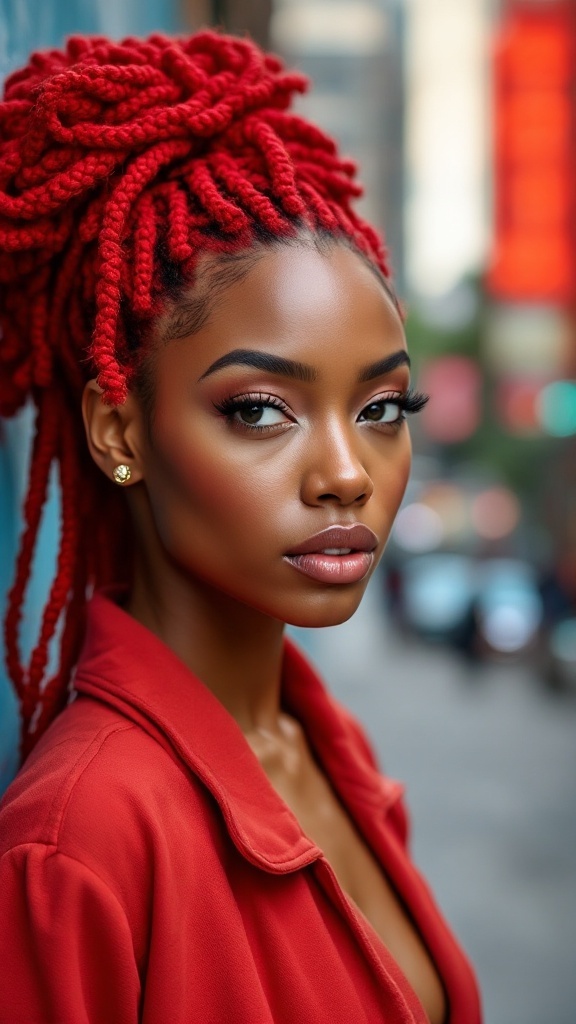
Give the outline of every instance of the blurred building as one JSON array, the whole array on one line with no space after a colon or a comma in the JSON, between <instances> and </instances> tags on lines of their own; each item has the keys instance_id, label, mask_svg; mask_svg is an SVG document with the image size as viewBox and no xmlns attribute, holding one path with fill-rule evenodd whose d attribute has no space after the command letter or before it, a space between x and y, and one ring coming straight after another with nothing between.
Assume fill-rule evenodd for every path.
<instances>
[{"instance_id":1,"label":"blurred building","mask_svg":"<svg viewBox=\"0 0 576 1024\"><path fill-rule=\"evenodd\" d=\"M409 0L406 29L407 277L410 298L409 339L420 369L420 382L433 398L416 429L417 449L436 458L439 473L455 481L510 487L520 501L521 514L516 529L498 542L501 552L528 558L542 571L559 562L576 583L576 290L574 271L576 252L576 8L574 0L474 0L465 4Z\"/></svg>"},{"instance_id":2,"label":"blurred building","mask_svg":"<svg viewBox=\"0 0 576 1024\"><path fill-rule=\"evenodd\" d=\"M496 388L496 413L509 433L527 442L549 441L545 459L533 463L535 481L540 490L539 501L541 520L548 529L550 555L576 600L576 276L576 6L572 0L508 0L503 4L492 51L493 117L494 231L485 281L490 299L485 354Z\"/></svg>"},{"instance_id":3,"label":"blurred building","mask_svg":"<svg viewBox=\"0 0 576 1024\"><path fill-rule=\"evenodd\" d=\"M313 81L312 91L300 101L300 110L338 140L343 151L360 164L360 176L367 193L359 206L362 214L384 232L399 290L404 290L404 235L403 214L404 184L403 5L393 0L276 0L271 25L271 41L274 49L282 53L289 63L304 71Z\"/></svg>"},{"instance_id":4,"label":"blurred building","mask_svg":"<svg viewBox=\"0 0 576 1024\"><path fill-rule=\"evenodd\" d=\"M247 33L261 45L267 47L269 43L270 20L273 7L273 0L180 0L181 17L186 30L194 31L209 25L219 25L231 33L241 35Z\"/></svg>"},{"instance_id":5,"label":"blurred building","mask_svg":"<svg viewBox=\"0 0 576 1024\"><path fill-rule=\"evenodd\" d=\"M465 275L478 270L484 263L489 238L488 181L489 64L487 60L493 4L492 0L444 0L440 3L427 0L410 0L406 5L406 168L407 180L406 199L407 277L410 293L416 296L439 296L449 293Z\"/></svg>"}]
</instances>

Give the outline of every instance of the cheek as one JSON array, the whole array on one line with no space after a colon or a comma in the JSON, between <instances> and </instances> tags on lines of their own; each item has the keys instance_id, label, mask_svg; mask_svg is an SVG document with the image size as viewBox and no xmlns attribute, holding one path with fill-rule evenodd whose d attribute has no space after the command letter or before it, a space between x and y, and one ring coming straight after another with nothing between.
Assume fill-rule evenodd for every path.
<instances>
[{"instance_id":1,"label":"cheek","mask_svg":"<svg viewBox=\"0 0 576 1024\"><path fill-rule=\"evenodd\" d=\"M189 458L180 459L177 469L191 507L226 521L239 517L245 524L254 518L266 521L281 495L285 498L287 491L286 468L281 459L266 458L264 446L254 441L250 449L243 450L232 445L222 453L213 446L195 451Z\"/></svg>"},{"instance_id":2,"label":"cheek","mask_svg":"<svg viewBox=\"0 0 576 1024\"><path fill-rule=\"evenodd\" d=\"M281 461L264 458L264 447L255 442L246 453L238 446L228 444L223 452L211 433L208 437L198 433L191 438L178 437L178 445L169 445L167 436L159 435L155 443L157 473L150 490L154 519L163 544L171 553L182 552L191 545L198 549L217 546L223 554L239 541L249 548L252 539L270 529L277 516L278 497L287 499L287 482Z\"/></svg>"},{"instance_id":3,"label":"cheek","mask_svg":"<svg viewBox=\"0 0 576 1024\"><path fill-rule=\"evenodd\" d=\"M379 468L377 488L379 497L386 510L389 527L391 526L404 496L410 473L412 456L410 437L406 428L404 436L400 438L396 457L392 460L388 461Z\"/></svg>"}]
</instances>

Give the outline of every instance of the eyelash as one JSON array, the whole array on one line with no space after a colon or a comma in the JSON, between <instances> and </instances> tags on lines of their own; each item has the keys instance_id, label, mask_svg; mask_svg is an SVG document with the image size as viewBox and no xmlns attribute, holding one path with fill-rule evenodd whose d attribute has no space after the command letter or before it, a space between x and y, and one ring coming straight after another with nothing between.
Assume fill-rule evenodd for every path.
<instances>
[{"instance_id":1,"label":"eyelash","mask_svg":"<svg viewBox=\"0 0 576 1024\"><path fill-rule=\"evenodd\" d=\"M288 407L277 396L261 393L251 393L241 396L231 396L225 399L220 403L214 403L215 408L231 423L236 412L256 406L273 407L289 415ZM238 423L238 427L251 431L265 432L271 429L277 429L278 425L268 426L251 425L246 423Z\"/></svg>"},{"instance_id":2,"label":"eyelash","mask_svg":"<svg viewBox=\"0 0 576 1024\"><path fill-rule=\"evenodd\" d=\"M399 423L403 422L407 414L414 414L419 412L425 407L429 400L428 395L411 388L402 393L396 393L388 394L376 398L367 404L364 408L381 403L387 403L397 405L400 409L402 414L397 421Z\"/></svg>"},{"instance_id":3,"label":"eyelash","mask_svg":"<svg viewBox=\"0 0 576 1024\"><path fill-rule=\"evenodd\" d=\"M242 423L234 420L235 414L243 409L259 406L278 409L290 417L288 407L276 396L259 392L240 396L236 395L230 396L219 403L213 403L216 410L238 429L263 434L271 431L277 431L281 424L265 425ZM377 430L379 426L394 431L399 430L407 415L420 412L428 402L429 396L410 388L402 393L392 393L375 399L364 406L362 411L374 405L389 403L398 406L400 410L400 414L396 421L380 423L376 421L372 424ZM370 422L368 419L361 422Z\"/></svg>"}]
</instances>

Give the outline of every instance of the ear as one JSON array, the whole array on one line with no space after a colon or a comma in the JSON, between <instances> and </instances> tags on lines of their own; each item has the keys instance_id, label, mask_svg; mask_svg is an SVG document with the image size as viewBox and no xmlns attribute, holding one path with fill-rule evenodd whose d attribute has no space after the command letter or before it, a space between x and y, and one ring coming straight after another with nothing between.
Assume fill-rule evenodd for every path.
<instances>
[{"instance_id":1,"label":"ear","mask_svg":"<svg viewBox=\"0 0 576 1024\"><path fill-rule=\"evenodd\" d=\"M130 467L130 484L143 480L143 446L144 430L142 412L139 404L134 396L130 394L122 405L116 406L105 404L102 399L102 390L95 380L90 380L85 387L82 399L82 413L84 421L88 446L93 459L103 472L112 480L114 468L122 463Z\"/></svg>"}]
</instances>

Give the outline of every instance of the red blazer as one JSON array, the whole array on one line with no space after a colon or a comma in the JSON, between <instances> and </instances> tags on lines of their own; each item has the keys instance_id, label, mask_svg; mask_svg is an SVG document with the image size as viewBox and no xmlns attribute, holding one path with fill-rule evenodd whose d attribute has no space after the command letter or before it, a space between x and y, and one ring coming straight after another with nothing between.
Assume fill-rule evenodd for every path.
<instances>
[{"instance_id":1,"label":"red blazer","mask_svg":"<svg viewBox=\"0 0 576 1024\"><path fill-rule=\"evenodd\" d=\"M91 603L86 643L74 683L79 695L49 729L5 795L0 812L0 1024L380 1024L426 1024L418 999L381 941L342 891L328 863L272 787L232 716L163 643L103 595ZM443 980L450 1009L450 1024L479 1024L480 1014L474 976L405 850L406 821L399 784L380 776L359 725L328 695L299 652L287 642L283 683L285 705L300 721L329 780L412 915Z\"/></svg>"}]
</instances>

